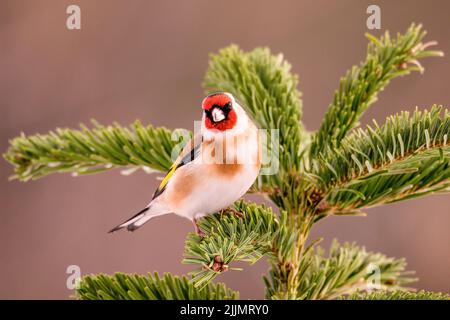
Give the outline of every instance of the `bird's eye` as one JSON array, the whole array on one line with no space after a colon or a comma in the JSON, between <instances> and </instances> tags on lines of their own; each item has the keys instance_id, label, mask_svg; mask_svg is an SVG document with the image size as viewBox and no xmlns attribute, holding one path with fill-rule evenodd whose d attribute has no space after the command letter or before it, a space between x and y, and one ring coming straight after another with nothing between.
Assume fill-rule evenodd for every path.
<instances>
[{"instance_id":1,"label":"bird's eye","mask_svg":"<svg viewBox=\"0 0 450 320\"><path fill-rule=\"evenodd\" d=\"M232 108L232 104L233 103L230 102L226 103L223 107L224 110L231 110Z\"/></svg>"}]
</instances>

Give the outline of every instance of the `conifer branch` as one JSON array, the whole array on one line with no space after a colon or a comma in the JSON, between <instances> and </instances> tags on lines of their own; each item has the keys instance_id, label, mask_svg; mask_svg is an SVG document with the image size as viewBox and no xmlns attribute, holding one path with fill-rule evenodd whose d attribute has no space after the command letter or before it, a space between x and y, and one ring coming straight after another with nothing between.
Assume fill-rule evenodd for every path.
<instances>
[{"instance_id":1,"label":"conifer branch","mask_svg":"<svg viewBox=\"0 0 450 320\"><path fill-rule=\"evenodd\" d=\"M389 117L384 125L380 127L375 123L374 127L368 126L366 130L359 129L343 140L339 148L329 148L315 163L316 173L319 178L320 187L324 194L321 205L324 212L339 213L369 207L380 204L408 199L440 191L445 191L450 185L450 112L438 106L433 106L430 111L422 111L416 110L411 116L407 111L398 115Z\"/></svg>"},{"instance_id":2,"label":"conifer branch","mask_svg":"<svg viewBox=\"0 0 450 320\"><path fill-rule=\"evenodd\" d=\"M366 60L359 66L354 66L340 81L339 88L336 92L319 130L314 136L311 147L310 153L313 159L329 146L339 147L340 143L350 130L357 126L360 118L363 113L377 98L378 93L384 89L392 79L409 74L414 70L423 73L424 69L418 60L427 57L442 56L443 52L428 50L428 48L437 42L431 42L423 43L422 41L426 34L420 26L413 25L403 34L399 34L393 40L387 32L379 39L371 35L366 35L370 41L368 46Z\"/></svg>"},{"instance_id":3,"label":"conifer branch","mask_svg":"<svg viewBox=\"0 0 450 320\"><path fill-rule=\"evenodd\" d=\"M81 130L65 129L57 129L44 135L39 134L27 136L23 133L10 141L10 147L4 155L5 159L14 165L16 175L12 177L25 181L31 179L37 179L54 172L70 172L76 175L90 174L104 171L119 167L142 168L146 170L166 171L172 163L171 152L179 141L172 141L171 136L172 132L164 127L156 128L150 125L145 127L138 121L126 129L117 124L110 126L104 126L93 121L94 128L90 129L81 124Z\"/></svg>"},{"instance_id":4,"label":"conifer branch","mask_svg":"<svg viewBox=\"0 0 450 320\"><path fill-rule=\"evenodd\" d=\"M103 274L86 276L81 279L79 286L76 292L76 298L83 300L236 300L239 296L238 292L228 289L223 283L209 284L201 291L196 289L188 278L184 276L180 277L165 273L162 278L156 272L153 274L148 273L148 276L134 275L128 275L121 273L117 273L112 276Z\"/></svg>"},{"instance_id":5,"label":"conifer branch","mask_svg":"<svg viewBox=\"0 0 450 320\"><path fill-rule=\"evenodd\" d=\"M368 285L368 281L372 276L375 269L379 274L380 285L386 288L398 288L405 284L414 281L405 270L406 262L402 259L389 258L382 254L369 252L362 247L348 243L341 245L336 241L334 241L326 257L323 249L313 244L307 249L303 257L299 270L300 274L296 289L297 293L290 295L281 294L279 276L270 273L268 278L265 278L266 288L266 297L270 299L333 299L345 293L350 293L355 291L360 288L366 288Z\"/></svg>"},{"instance_id":6,"label":"conifer branch","mask_svg":"<svg viewBox=\"0 0 450 320\"><path fill-rule=\"evenodd\" d=\"M204 217L200 222L200 229L206 234L202 240L197 234L192 233L188 236L185 247L185 258L182 263L199 265L199 269L191 273L196 287L202 288L218 275L232 268L231 263L237 261L244 261L252 264L256 262L266 254L270 254L272 249L272 241L277 229L278 220L270 208L242 201L238 201L232 208L238 212L242 213L242 217L236 216L232 213L218 213Z\"/></svg>"},{"instance_id":7,"label":"conifer branch","mask_svg":"<svg viewBox=\"0 0 450 320\"><path fill-rule=\"evenodd\" d=\"M422 290L417 292L406 291L402 290L391 291L381 290L378 290L370 292L359 291L347 296L343 296L338 299L343 300L450 300L450 296L445 293L435 292L431 292Z\"/></svg>"}]
</instances>

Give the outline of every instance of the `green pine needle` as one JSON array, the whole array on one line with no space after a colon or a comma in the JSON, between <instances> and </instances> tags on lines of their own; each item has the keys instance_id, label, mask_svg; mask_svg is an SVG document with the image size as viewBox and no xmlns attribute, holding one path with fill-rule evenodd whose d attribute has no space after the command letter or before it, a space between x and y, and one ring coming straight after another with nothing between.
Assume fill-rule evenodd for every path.
<instances>
[{"instance_id":1,"label":"green pine needle","mask_svg":"<svg viewBox=\"0 0 450 320\"><path fill-rule=\"evenodd\" d=\"M206 234L202 240L197 234L190 234L186 242L184 263L199 265L199 270L192 272L194 285L201 288L217 276L231 268L232 270L232 263L238 261L244 261L252 264L256 262L265 255L271 253L272 243L277 228L278 220L270 208L249 203L242 201L238 201L232 208L243 215L241 217L229 212L222 213L218 213L206 217L201 220L200 229Z\"/></svg>"},{"instance_id":2,"label":"green pine needle","mask_svg":"<svg viewBox=\"0 0 450 320\"><path fill-rule=\"evenodd\" d=\"M360 118L363 113L371 104L377 100L377 96L389 83L394 78L406 75L414 71L418 71L422 73L424 69L418 60L427 57L443 56L443 52L426 50L436 42L423 43L422 41L426 34L422 29L421 25L413 25L404 34L400 34L393 40L387 31L384 36L378 39L371 35L367 35L370 42L368 46L366 60L359 66L355 66L348 71L345 77L341 78L339 88L336 92L319 130L315 135L311 147L311 156L316 157L329 146L338 146L351 129L357 126Z\"/></svg>"},{"instance_id":3,"label":"green pine needle","mask_svg":"<svg viewBox=\"0 0 450 320\"><path fill-rule=\"evenodd\" d=\"M406 262L402 259L391 258L379 253L367 252L364 247L360 247L355 244L345 243L342 245L335 240L332 244L327 256L321 247L312 248L305 253L299 269L301 273L300 281L297 285L296 292L292 299L333 299L345 293L350 293L362 288L366 288L374 279L379 280L379 284L385 288L398 288L416 280L410 276L411 272L405 272ZM274 299L282 299L286 298L282 289L283 284L280 279L276 274L272 273L265 279L267 290L267 298ZM379 279L374 276L374 272L379 273Z\"/></svg>"},{"instance_id":4,"label":"green pine needle","mask_svg":"<svg viewBox=\"0 0 450 320\"><path fill-rule=\"evenodd\" d=\"M81 175L101 172L119 167L141 168L162 171L167 171L172 162L170 153L179 142L171 140L172 132L165 128L155 128L150 125L145 127L138 121L128 128L124 128L117 124L110 126L103 126L93 121L94 128L90 129L81 124L81 130L65 129L57 129L44 135L39 134L28 136L24 134L11 140L9 148L3 157L14 166L16 175L12 177L25 181L32 179L37 179L55 172L70 172L76 175Z\"/></svg>"},{"instance_id":5,"label":"green pine needle","mask_svg":"<svg viewBox=\"0 0 450 320\"><path fill-rule=\"evenodd\" d=\"M368 207L386 203L408 199L446 190L450 185L450 124L450 112L438 106L433 106L430 111L422 111L416 110L412 115L405 111L398 115L389 117L384 125L380 127L376 124L372 127L368 126L366 130L359 129L345 138L339 148L328 148L314 163L316 176L320 177L319 183L324 195L323 200L324 208L328 208L332 212L339 212Z\"/></svg>"},{"instance_id":6,"label":"green pine needle","mask_svg":"<svg viewBox=\"0 0 450 320\"><path fill-rule=\"evenodd\" d=\"M180 277L165 273L162 278L156 272L153 274L148 274L148 276L134 275L128 275L121 273L117 273L111 276L103 274L86 276L82 278L76 291L76 298L83 300L235 300L239 297L238 293L229 289L223 283L213 284L209 284L201 291L196 289L186 276Z\"/></svg>"},{"instance_id":7,"label":"green pine needle","mask_svg":"<svg viewBox=\"0 0 450 320\"><path fill-rule=\"evenodd\" d=\"M450 300L450 296L445 293L434 292L430 292L422 290L417 292L413 292L401 290L393 291L378 290L371 292L356 292L348 296L343 296L338 299L345 300Z\"/></svg>"}]
</instances>

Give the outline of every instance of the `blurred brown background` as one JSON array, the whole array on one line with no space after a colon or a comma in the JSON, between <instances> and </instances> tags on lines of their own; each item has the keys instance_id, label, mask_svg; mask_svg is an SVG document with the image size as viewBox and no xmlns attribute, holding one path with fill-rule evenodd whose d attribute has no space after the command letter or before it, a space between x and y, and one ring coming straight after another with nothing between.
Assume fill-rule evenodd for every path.
<instances>
[{"instance_id":1,"label":"blurred brown background","mask_svg":"<svg viewBox=\"0 0 450 320\"><path fill-rule=\"evenodd\" d=\"M429 40L437 40L447 57L423 61L427 72L394 80L364 117L364 123L373 118L380 122L388 115L401 110L413 110L415 106L428 107L434 103L450 106L450 47L448 14L450 7L449 1L210 1L203 0L175 1L63 1L1 0L0 5L0 82L1 132L0 149L3 153L8 148L8 140L23 131L28 134L43 133L56 127L74 127L93 118L107 124L116 121L126 125L136 119L171 128L180 127L192 128L193 121L200 118L199 105L203 95L200 85L208 60L208 54L233 42L249 50L257 46L268 46L275 52L283 52L299 75L304 104L304 121L308 129L317 129L341 76L350 67L364 58L366 46L366 9L369 4L379 4L382 11L382 30L404 31L411 22L421 22L429 32ZM0 163L0 298L65 299L74 293L66 288L66 267L72 264L79 265L83 273L168 271L180 274L189 272L193 266L180 265L186 233L192 231L190 221L173 216L157 218L134 234L123 232L110 235L107 231L146 204L157 184L155 177L141 172L125 178L117 171L79 178L57 174L29 183L7 182L13 168L2 159ZM329 218L315 227L313 237L324 236L326 247L334 236L341 240L357 241L368 249L407 259L410 269L416 270L421 280L413 286L431 290L450 291L450 195L438 195L370 210L367 218ZM264 260L254 266L245 266L244 272L230 271L218 279L241 292L241 298L263 298L261 275L268 269ZM77 31L66 30L66 6L77 3L81 7L82 29Z\"/></svg>"}]
</instances>

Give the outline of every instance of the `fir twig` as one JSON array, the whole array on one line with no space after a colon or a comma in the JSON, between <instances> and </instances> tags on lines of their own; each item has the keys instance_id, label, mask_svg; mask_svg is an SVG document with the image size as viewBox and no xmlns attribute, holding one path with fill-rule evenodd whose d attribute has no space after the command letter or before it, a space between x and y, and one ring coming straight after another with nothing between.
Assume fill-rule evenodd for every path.
<instances>
[{"instance_id":1,"label":"fir twig","mask_svg":"<svg viewBox=\"0 0 450 320\"><path fill-rule=\"evenodd\" d=\"M334 241L329 251L328 257L324 255L324 250L319 247L315 248L311 246L304 255L299 269L301 273L300 280L297 285L296 294L291 297L279 296L280 288L280 284L279 277L270 274L270 277L265 279L267 291L266 296L272 299L284 299L288 298L299 299L333 299L345 293L351 293L360 288L365 288L369 285L368 281L373 276L372 271L376 269L379 274L379 284L385 288L397 288L414 281L405 270L406 262L402 259L389 258L382 254L370 252L368 252L362 247L348 243L341 245L336 241Z\"/></svg>"},{"instance_id":2,"label":"fir twig","mask_svg":"<svg viewBox=\"0 0 450 320\"><path fill-rule=\"evenodd\" d=\"M340 297L341 300L450 300L450 296L445 293L435 292L431 292L422 290L417 292L413 292L401 290L391 291L379 290L371 292L364 292L359 291L347 296Z\"/></svg>"},{"instance_id":3,"label":"fir twig","mask_svg":"<svg viewBox=\"0 0 450 320\"><path fill-rule=\"evenodd\" d=\"M156 273L147 276L135 275L128 275L121 273L117 273L111 276L102 274L85 276L80 281L76 294L77 298L83 300L235 300L239 297L238 293L231 290L221 283L208 285L201 291L196 289L186 276L180 277L165 273L162 278Z\"/></svg>"},{"instance_id":4,"label":"fir twig","mask_svg":"<svg viewBox=\"0 0 450 320\"><path fill-rule=\"evenodd\" d=\"M16 175L12 177L25 181L32 179L37 179L54 172L70 172L76 175L88 174L102 172L113 168L122 167L142 168L146 170L166 171L172 163L171 153L178 142L171 139L171 131L165 128L155 128L150 125L145 127L138 121L128 128L124 128L117 124L110 126L104 126L93 121L94 128L90 129L81 124L81 130L65 129L57 129L44 135L39 134L27 136L23 133L10 141L10 147L4 155L5 159L14 165Z\"/></svg>"},{"instance_id":5,"label":"fir twig","mask_svg":"<svg viewBox=\"0 0 450 320\"><path fill-rule=\"evenodd\" d=\"M395 39L391 38L388 32L379 39L371 35L366 35L370 41L368 46L366 60L359 66L354 66L340 81L339 88L336 92L319 130L313 140L310 153L313 158L329 146L338 146L347 133L357 125L362 114L377 98L377 94L384 89L391 80L397 77L406 75L414 71L424 72L423 68L418 60L427 57L442 56L443 52L430 50L429 47L436 44L436 42L423 43L422 41L426 34L422 29L421 25L413 25L403 34L399 34Z\"/></svg>"},{"instance_id":6,"label":"fir twig","mask_svg":"<svg viewBox=\"0 0 450 320\"><path fill-rule=\"evenodd\" d=\"M434 105L429 112L416 110L411 116L407 111L398 115L389 117L384 125L380 127L375 123L374 127L368 126L366 130L359 129L344 140L339 148L329 148L315 163L317 176L320 177L319 183L324 193L323 202L323 209L332 212L344 212L390 202L408 199L440 191L444 191L450 186L450 112Z\"/></svg>"},{"instance_id":7,"label":"fir twig","mask_svg":"<svg viewBox=\"0 0 450 320\"><path fill-rule=\"evenodd\" d=\"M232 268L231 263L237 261L245 261L253 264L266 254L271 253L272 241L276 231L278 222L271 209L264 206L260 206L242 201L238 201L234 206L234 210L242 213L242 217L238 217L232 214L218 213L206 217L201 220L200 227L205 234L204 238L200 239L198 235L191 233L188 237L185 247L185 259L182 261L187 264L197 264L200 268L196 271L192 272L193 277L193 281L197 287L202 288L219 274Z\"/></svg>"}]
</instances>

